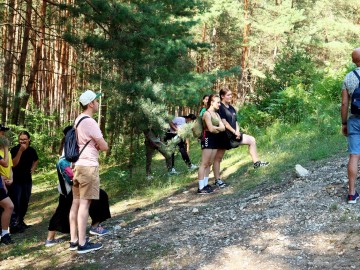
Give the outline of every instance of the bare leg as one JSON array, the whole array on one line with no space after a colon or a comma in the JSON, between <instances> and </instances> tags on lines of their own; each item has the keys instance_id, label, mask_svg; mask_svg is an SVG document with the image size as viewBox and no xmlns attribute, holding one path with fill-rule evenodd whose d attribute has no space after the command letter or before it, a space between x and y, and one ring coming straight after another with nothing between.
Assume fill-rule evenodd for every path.
<instances>
[{"instance_id":1,"label":"bare leg","mask_svg":"<svg viewBox=\"0 0 360 270\"><path fill-rule=\"evenodd\" d=\"M80 203L78 211L77 221L78 223L78 229L79 245L84 245L86 241L86 231L87 223L89 215L89 209L91 201L92 200L83 199L79 199Z\"/></svg>"},{"instance_id":2,"label":"bare leg","mask_svg":"<svg viewBox=\"0 0 360 270\"><path fill-rule=\"evenodd\" d=\"M55 238L56 231L48 231L47 241L48 240L54 240Z\"/></svg>"},{"instance_id":3,"label":"bare leg","mask_svg":"<svg viewBox=\"0 0 360 270\"><path fill-rule=\"evenodd\" d=\"M77 219L80 202L80 200L78 199L73 199L72 205L70 211L69 217L70 227L70 235L71 239L70 240L71 242L75 242L78 240L77 225Z\"/></svg>"},{"instance_id":4,"label":"bare leg","mask_svg":"<svg viewBox=\"0 0 360 270\"><path fill-rule=\"evenodd\" d=\"M203 149L202 152L202 157L201 164L199 168L198 175L198 179L200 180L204 179L204 176L208 176L210 169L210 167L214 160L215 155L217 151L217 149ZM206 173L207 171L207 175Z\"/></svg>"},{"instance_id":5,"label":"bare leg","mask_svg":"<svg viewBox=\"0 0 360 270\"><path fill-rule=\"evenodd\" d=\"M259 161L258 155L257 152L256 141L254 137L246 134L243 134L243 138L241 144L244 145L248 145L249 147L249 152L253 162L254 163L258 161Z\"/></svg>"},{"instance_id":6,"label":"bare leg","mask_svg":"<svg viewBox=\"0 0 360 270\"><path fill-rule=\"evenodd\" d=\"M4 209L2 214L1 217L1 228L4 230L8 230L10 222L12 211L13 213L14 206L10 198L8 197L0 201L0 206Z\"/></svg>"},{"instance_id":7,"label":"bare leg","mask_svg":"<svg viewBox=\"0 0 360 270\"><path fill-rule=\"evenodd\" d=\"M213 166L213 168L215 179L220 179L220 164L226 150L224 149L218 149L215 156Z\"/></svg>"},{"instance_id":8,"label":"bare leg","mask_svg":"<svg viewBox=\"0 0 360 270\"><path fill-rule=\"evenodd\" d=\"M349 188L349 193L350 195L354 195L355 193L355 183L357 175L358 168L358 164L360 157L360 155L350 154L348 165L348 170Z\"/></svg>"}]
</instances>

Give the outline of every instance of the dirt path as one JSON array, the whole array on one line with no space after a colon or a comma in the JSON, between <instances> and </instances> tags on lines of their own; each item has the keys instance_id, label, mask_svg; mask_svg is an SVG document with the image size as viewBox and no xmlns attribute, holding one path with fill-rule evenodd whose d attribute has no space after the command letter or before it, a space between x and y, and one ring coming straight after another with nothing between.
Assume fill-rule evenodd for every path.
<instances>
[{"instance_id":1,"label":"dirt path","mask_svg":"<svg viewBox=\"0 0 360 270\"><path fill-rule=\"evenodd\" d=\"M291 174L285 177L277 184L264 184L256 188L252 193L242 197L232 195L233 190L229 188L220 191L213 195L204 196L194 195L195 188L171 196L157 206L133 212L129 223L123 222L124 217L118 216L110 221L115 229L112 235L103 240L105 247L99 252L80 256L69 252L66 243L43 252L63 258L55 264L59 268L73 268L75 263L85 264L92 269L195 269L199 270L254 269L353 269L360 267L359 252L360 247L359 238L360 203L353 205L348 205L345 200L347 185L346 169L347 157L339 157L316 163L310 169L311 175L303 180ZM33 264L35 269L51 268L51 259L47 262ZM20 267L9 258L6 263L14 268ZM4 265L2 261L0 269L12 269Z\"/></svg>"}]
</instances>

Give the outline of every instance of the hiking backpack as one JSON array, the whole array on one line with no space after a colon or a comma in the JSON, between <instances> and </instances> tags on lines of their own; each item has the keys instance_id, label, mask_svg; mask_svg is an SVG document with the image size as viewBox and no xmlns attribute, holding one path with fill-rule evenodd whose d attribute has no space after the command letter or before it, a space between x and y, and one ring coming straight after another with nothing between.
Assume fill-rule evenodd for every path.
<instances>
[{"instance_id":1,"label":"hiking backpack","mask_svg":"<svg viewBox=\"0 0 360 270\"><path fill-rule=\"evenodd\" d=\"M193 135L196 139L201 139L202 137L204 128L203 127L203 122L202 117L199 116L194 122L193 125L192 129Z\"/></svg>"},{"instance_id":2,"label":"hiking backpack","mask_svg":"<svg viewBox=\"0 0 360 270\"><path fill-rule=\"evenodd\" d=\"M90 118L89 116L85 116L80 119L75 127L73 127L66 133L65 138L64 147L65 159L70 162L76 162L83 151L90 142L91 140L88 141L80 152L79 153L79 148L78 144L77 137L76 129L82 120L86 118Z\"/></svg>"},{"instance_id":3,"label":"hiking backpack","mask_svg":"<svg viewBox=\"0 0 360 270\"><path fill-rule=\"evenodd\" d=\"M360 115L360 77L356 71L354 69L354 74L355 74L359 81L359 85L358 86L354 91L351 96L351 114L358 115Z\"/></svg>"},{"instance_id":4,"label":"hiking backpack","mask_svg":"<svg viewBox=\"0 0 360 270\"><path fill-rule=\"evenodd\" d=\"M59 186L58 184L58 189L59 193L65 196L69 194L71 190L71 186L73 185L73 181L72 180L74 175L72 170L71 167L71 163L68 161L63 157L62 156L56 164L56 167L58 176Z\"/></svg>"}]
</instances>

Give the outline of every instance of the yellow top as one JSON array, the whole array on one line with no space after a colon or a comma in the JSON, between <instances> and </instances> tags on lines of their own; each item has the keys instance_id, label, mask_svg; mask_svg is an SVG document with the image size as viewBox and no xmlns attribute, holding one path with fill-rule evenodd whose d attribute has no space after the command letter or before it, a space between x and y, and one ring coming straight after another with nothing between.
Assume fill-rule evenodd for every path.
<instances>
[{"instance_id":1,"label":"yellow top","mask_svg":"<svg viewBox=\"0 0 360 270\"><path fill-rule=\"evenodd\" d=\"M9 160L8 163L8 167L6 167L6 168L0 165L0 175L3 176L7 177L9 179L11 178L10 171L11 173L11 169L13 166L12 157L10 151L8 153ZM4 153L3 149L0 149L0 155L3 159L4 157Z\"/></svg>"}]
</instances>

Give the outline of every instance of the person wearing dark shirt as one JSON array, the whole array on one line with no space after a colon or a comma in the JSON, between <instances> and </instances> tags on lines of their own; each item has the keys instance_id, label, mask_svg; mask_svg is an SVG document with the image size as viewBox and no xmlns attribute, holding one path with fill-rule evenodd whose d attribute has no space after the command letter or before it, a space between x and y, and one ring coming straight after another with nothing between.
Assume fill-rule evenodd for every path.
<instances>
[{"instance_id":1,"label":"person wearing dark shirt","mask_svg":"<svg viewBox=\"0 0 360 270\"><path fill-rule=\"evenodd\" d=\"M13 183L11 187L10 197L14 204L14 210L10 229L12 233L19 231L22 231L30 226L25 224L24 219L27 212L29 202L31 194L32 186L32 176L38 164L38 156L36 150L30 146L30 134L26 131L21 131L18 137L19 144L11 149L11 154L13 158Z\"/></svg>"},{"instance_id":2,"label":"person wearing dark shirt","mask_svg":"<svg viewBox=\"0 0 360 270\"><path fill-rule=\"evenodd\" d=\"M215 179L215 185L221 188L228 186L224 181L220 179L220 164L226 150L231 149L230 140L228 134L232 134L236 139L241 141L241 145L248 145L249 149L249 153L252 159L254 168L263 167L269 165L269 162L261 161L258 156L257 152L256 141L254 137L240 132L240 129L237 120L237 114L235 108L229 104L232 102L232 91L226 88L220 89L219 95L221 100L221 104L218 112L226 128L225 132L219 133L219 139L218 150L216 154L213 167Z\"/></svg>"}]
</instances>

